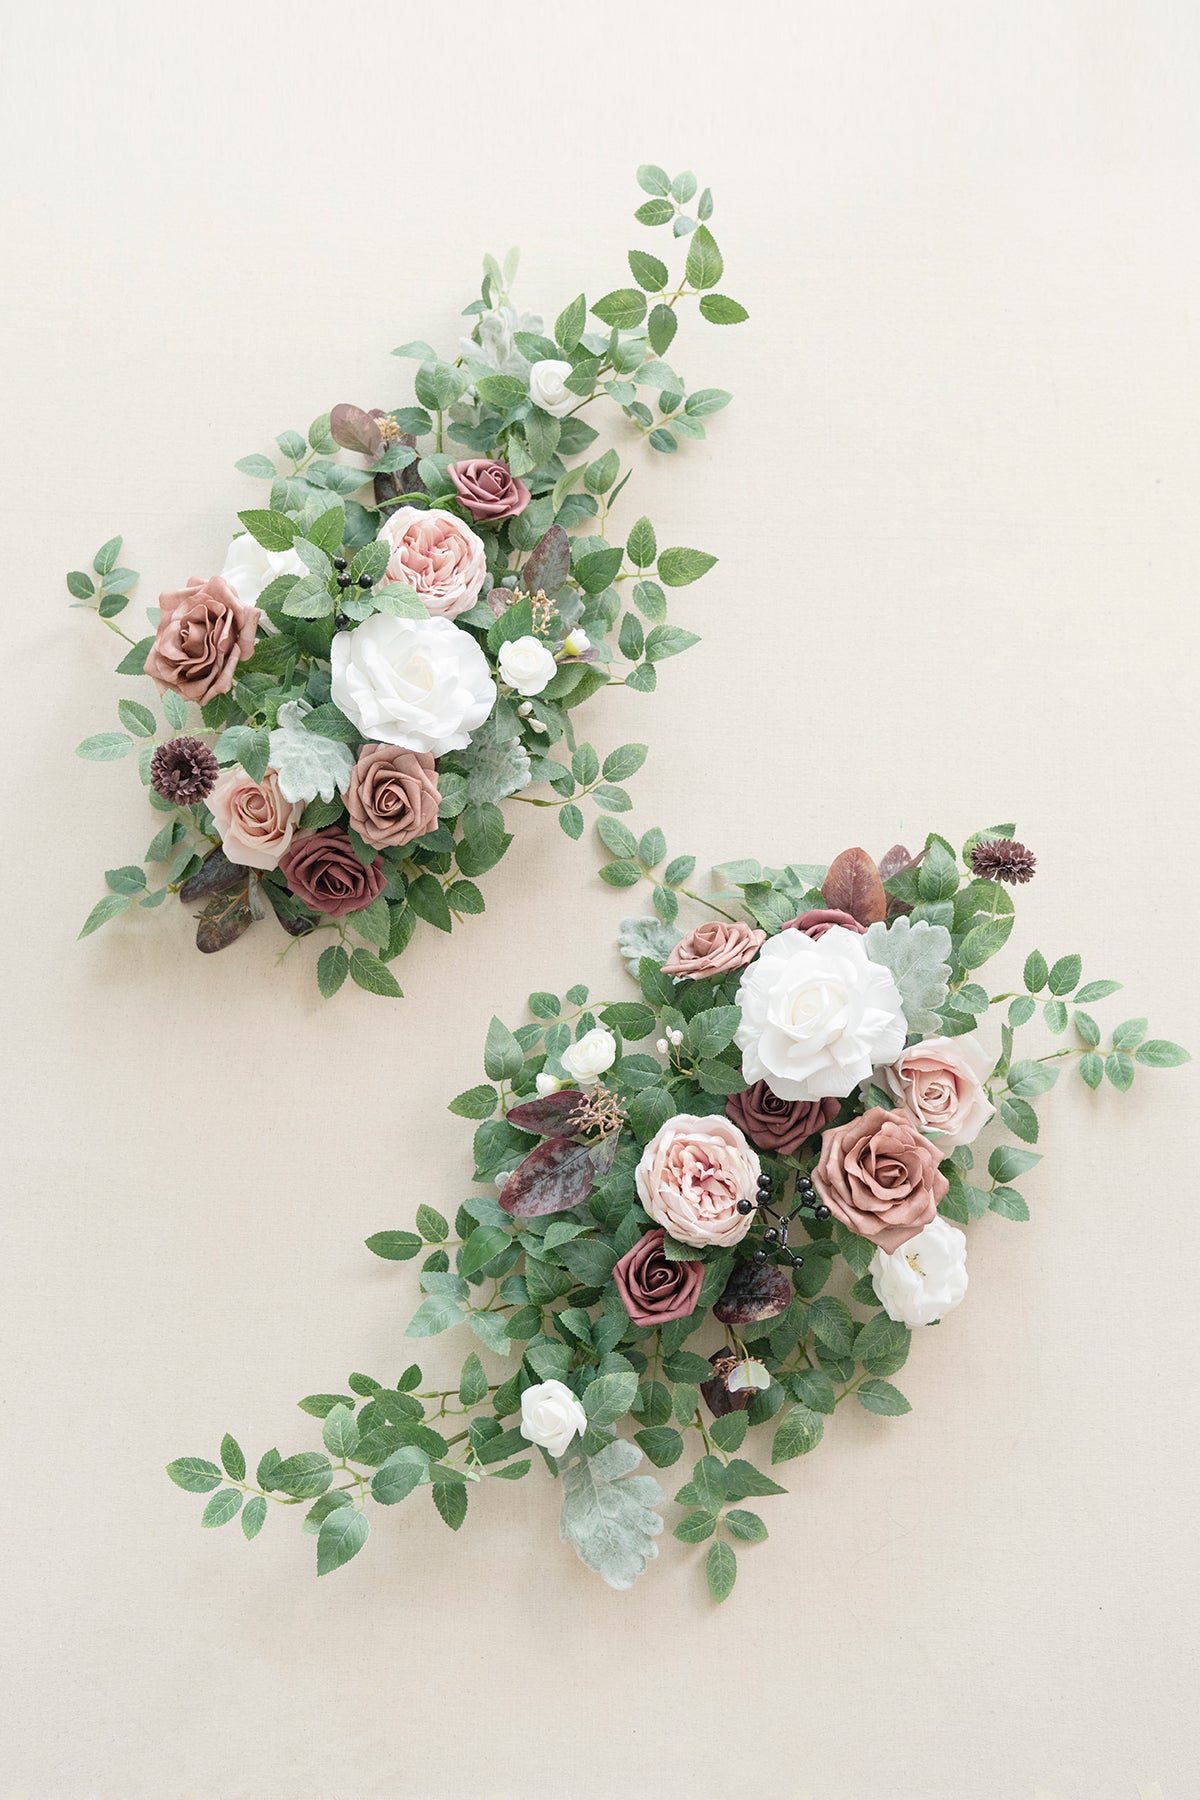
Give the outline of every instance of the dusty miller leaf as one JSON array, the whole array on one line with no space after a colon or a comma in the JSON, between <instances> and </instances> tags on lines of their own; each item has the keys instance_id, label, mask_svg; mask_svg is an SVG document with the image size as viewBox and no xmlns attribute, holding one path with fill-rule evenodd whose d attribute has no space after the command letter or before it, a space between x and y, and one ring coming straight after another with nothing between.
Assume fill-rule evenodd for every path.
<instances>
[{"instance_id":1,"label":"dusty miller leaf","mask_svg":"<svg viewBox=\"0 0 1200 1800\"><path fill-rule=\"evenodd\" d=\"M635 981L639 979L641 959L647 958L661 966L682 936L677 927L655 918L633 918L622 921L619 937L619 946L630 974Z\"/></svg>"},{"instance_id":2,"label":"dusty miller leaf","mask_svg":"<svg viewBox=\"0 0 1200 1800\"><path fill-rule=\"evenodd\" d=\"M577 1449L569 1460L561 1464L564 1491L559 1535L573 1545L579 1558L613 1588L626 1591L659 1550L654 1540L663 1530L663 1518L652 1508L665 1497L655 1478L630 1474L642 1462L642 1453L630 1442L619 1438L590 1458Z\"/></svg>"},{"instance_id":3,"label":"dusty miller leaf","mask_svg":"<svg viewBox=\"0 0 1200 1800\"><path fill-rule=\"evenodd\" d=\"M455 757L455 764L467 778L467 803L472 805L498 802L528 786L531 778L531 766L528 754L512 726L493 713L472 735L469 746Z\"/></svg>"},{"instance_id":4,"label":"dusty miller leaf","mask_svg":"<svg viewBox=\"0 0 1200 1800\"><path fill-rule=\"evenodd\" d=\"M270 733L270 764L277 771L281 794L289 802L308 802L319 796L328 803L347 786L356 761L354 755L347 745L305 729L302 720L312 709L306 701L291 701L279 707L279 726Z\"/></svg>"},{"instance_id":5,"label":"dusty miller leaf","mask_svg":"<svg viewBox=\"0 0 1200 1800\"><path fill-rule=\"evenodd\" d=\"M910 1032L929 1032L938 1030L942 1022L938 1011L948 994L951 939L946 927L900 917L887 926L879 921L869 926L865 936L865 946L870 959L889 968L897 984Z\"/></svg>"}]
</instances>

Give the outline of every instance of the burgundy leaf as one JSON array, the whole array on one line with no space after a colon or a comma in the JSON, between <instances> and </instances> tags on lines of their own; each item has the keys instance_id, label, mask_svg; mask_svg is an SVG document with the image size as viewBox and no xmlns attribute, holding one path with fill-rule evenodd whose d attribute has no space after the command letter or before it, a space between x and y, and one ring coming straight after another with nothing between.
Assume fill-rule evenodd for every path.
<instances>
[{"instance_id":1,"label":"burgundy leaf","mask_svg":"<svg viewBox=\"0 0 1200 1800\"><path fill-rule=\"evenodd\" d=\"M901 844L895 844L885 853L878 866L881 879L886 881L903 869L912 865L912 859L906 847Z\"/></svg>"},{"instance_id":2,"label":"burgundy leaf","mask_svg":"<svg viewBox=\"0 0 1200 1800\"><path fill-rule=\"evenodd\" d=\"M754 1390L747 1388L731 1393L727 1385L727 1378L738 1365L739 1357L726 1346L711 1355L709 1359L715 1370L714 1376L700 1385L700 1391L713 1417L721 1417L733 1412L744 1410L748 1406Z\"/></svg>"},{"instance_id":3,"label":"burgundy leaf","mask_svg":"<svg viewBox=\"0 0 1200 1800\"><path fill-rule=\"evenodd\" d=\"M374 496L377 506L404 495L426 491L420 476L418 460L414 459L404 469L378 472L374 477ZM416 438L410 434L401 434L396 441L412 449L416 449Z\"/></svg>"},{"instance_id":4,"label":"burgundy leaf","mask_svg":"<svg viewBox=\"0 0 1200 1800\"><path fill-rule=\"evenodd\" d=\"M773 1264L745 1261L735 1266L723 1292L713 1308L714 1316L724 1324L743 1325L771 1318L785 1311L792 1301L793 1290L790 1278L784 1269Z\"/></svg>"},{"instance_id":5,"label":"burgundy leaf","mask_svg":"<svg viewBox=\"0 0 1200 1800\"><path fill-rule=\"evenodd\" d=\"M545 1137L569 1135L576 1129L574 1121L584 1096L577 1090L563 1090L514 1106L507 1114L508 1122L523 1130Z\"/></svg>"},{"instance_id":6,"label":"burgundy leaf","mask_svg":"<svg viewBox=\"0 0 1200 1800\"><path fill-rule=\"evenodd\" d=\"M208 856L200 868L179 888L178 897L184 905L244 886L249 874L248 868L231 862L221 848L216 848Z\"/></svg>"},{"instance_id":7,"label":"burgundy leaf","mask_svg":"<svg viewBox=\"0 0 1200 1800\"><path fill-rule=\"evenodd\" d=\"M255 920L256 916L250 905L248 890L244 889L232 894L221 894L211 900L200 916L196 936L197 949L205 953L213 953L226 947L238 939Z\"/></svg>"},{"instance_id":8,"label":"burgundy leaf","mask_svg":"<svg viewBox=\"0 0 1200 1800\"><path fill-rule=\"evenodd\" d=\"M830 866L822 891L827 906L847 912L861 924L866 926L886 918L887 900L878 867L863 848L851 848L841 853Z\"/></svg>"},{"instance_id":9,"label":"burgundy leaf","mask_svg":"<svg viewBox=\"0 0 1200 1800\"><path fill-rule=\"evenodd\" d=\"M527 592L542 591L551 598L559 592L568 576L570 564L570 541L564 528L555 523L548 529L529 555L522 574L523 584Z\"/></svg>"},{"instance_id":10,"label":"burgundy leaf","mask_svg":"<svg viewBox=\"0 0 1200 1800\"><path fill-rule=\"evenodd\" d=\"M375 458L383 452L384 441L374 418L361 408L348 403L340 403L332 409L330 417L330 434L341 447Z\"/></svg>"},{"instance_id":11,"label":"burgundy leaf","mask_svg":"<svg viewBox=\"0 0 1200 1800\"><path fill-rule=\"evenodd\" d=\"M577 1143L566 1137L552 1137L542 1140L517 1167L504 1185L499 1197L500 1206L515 1217L532 1217L569 1210L581 1204L591 1191L597 1170L596 1153L606 1150L607 1140L596 1146Z\"/></svg>"}]
</instances>

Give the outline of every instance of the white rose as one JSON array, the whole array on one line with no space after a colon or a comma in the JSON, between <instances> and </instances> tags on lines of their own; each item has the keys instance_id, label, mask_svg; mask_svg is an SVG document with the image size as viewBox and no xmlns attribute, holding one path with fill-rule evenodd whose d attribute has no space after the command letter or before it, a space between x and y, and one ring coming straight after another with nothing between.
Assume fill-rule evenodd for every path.
<instances>
[{"instance_id":1,"label":"white rose","mask_svg":"<svg viewBox=\"0 0 1200 1800\"><path fill-rule=\"evenodd\" d=\"M561 1458L574 1438L587 1430L587 1418L583 1407L569 1387L559 1380L552 1379L526 1389L521 1398L521 1435L528 1441L544 1449L555 1458Z\"/></svg>"},{"instance_id":2,"label":"white rose","mask_svg":"<svg viewBox=\"0 0 1200 1800\"><path fill-rule=\"evenodd\" d=\"M332 700L367 738L436 756L467 745L471 733L489 716L497 697L484 654L472 636L445 618L414 620L376 613L355 629L335 634L331 648Z\"/></svg>"},{"instance_id":3,"label":"white rose","mask_svg":"<svg viewBox=\"0 0 1200 1800\"><path fill-rule=\"evenodd\" d=\"M530 371L530 395L534 403L550 416L562 418L579 402L579 397L571 393L565 386L565 379L572 373L572 365L567 361L555 359L544 359L533 364Z\"/></svg>"},{"instance_id":4,"label":"white rose","mask_svg":"<svg viewBox=\"0 0 1200 1800\"><path fill-rule=\"evenodd\" d=\"M875 1081L911 1113L922 1132L934 1139L942 1152L973 1142L995 1111L984 1086L996 1060L986 1052L976 1033L954 1038L932 1037L907 1048L891 1066L875 1071Z\"/></svg>"},{"instance_id":5,"label":"white rose","mask_svg":"<svg viewBox=\"0 0 1200 1800\"><path fill-rule=\"evenodd\" d=\"M522 695L531 696L539 694L554 676L557 666L554 656L540 639L532 634L502 643L498 657L499 672L504 681Z\"/></svg>"},{"instance_id":6,"label":"white rose","mask_svg":"<svg viewBox=\"0 0 1200 1800\"><path fill-rule=\"evenodd\" d=\"M302 577L309 572L294 549L270 553L247 532L236 536L230 543L220 575L232 588L241 602L254 604L268 585L279 576L293 574Z\"/></svg>"},{"instance_id":7,"label":"white rose","mask_svg":"<svg viewBox=\"0 0 1200 1800\"><path fill-rule=\"evenodd\" d=\"M906 1027L901 999L890 969L869 960L862 936L835 925L816 940L793 928L770 937L741 977L737 997L743 1015L736 1036L747 1082L765 1080L772 1092L784 1100L805 1101L848 1096L879 1064L892 1062L904 1048Z\"/></svg>"},{"instance_id":8,"label":"white rose","mask_svg":"<svg viewBox=\"0 0 1200 1800\"><path fill-rule=\"evenodd\" d=\"M934 1324L963 1300L968 1286L965 1233L939 1216L890 1254L876 1249L868 1269L879 1301L890 1318L910 1328Z\"/></svg>"},{"instance_id":9,"label":"white rose","mask_svg":"<svg viewBox=\"0 0 1200 1800\"><path fill-rule=\"evenodd\" d=\"M561 1063L569 1077L581 1086L591 1085L612 1066L616 1056L616 1041L614 1035L604 1027L595 1027L561 1053Z\"/></svg>"}]
</instances>

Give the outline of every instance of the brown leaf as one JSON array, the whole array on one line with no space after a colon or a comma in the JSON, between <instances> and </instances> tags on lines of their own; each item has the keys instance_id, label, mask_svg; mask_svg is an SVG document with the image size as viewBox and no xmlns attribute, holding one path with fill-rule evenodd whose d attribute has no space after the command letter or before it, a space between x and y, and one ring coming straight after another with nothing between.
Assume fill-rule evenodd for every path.
<instances>
[{"instance_id":1,"label":"brown leaf","mask_svg":"<svg viewBox=\"0 0 1200 1800\"><path fill-rule=\"evenodd\" d=\"M723 1324L742 1325L775 1317L787 1309L793 1297L793 1287L789 1276L784 1269L776 1265L751 1260L735 1265L723 1292L713 1308L714 1316Z\"/></svg>"},{"instance_id":2,"label":"brown leaf","mask_svg":"<svg viewBox=\"0 0 1200 1800\"><path fill-rule=\"evenodd\" d=\"M575 1128L574 1120L584 1096L578 1090L561 1090L515 1106L506 1115L509 1123L543 1137L570 1135Z\"/></svg>"},{"instance_id":3,"label":"brown leaf","mask_svg":"<svg viewBox=\"0 0 1200 1800\"><path fill-rule=\"evenodd\" d=\"M419 473L419 460L414 460L401 470L383 471L376 474L373 481L375 502L379 505L404 495L427 491ZM417 449L417 439L410 434L400 434L397 441L412 449Z\"/></svg>"},{"instance_id":4,"label":"brown leaf","mask_svg":"<svg viewBox=\"0 0 1200 1800\"><path fill-rule=\"evenodd\" d=\"M873 860L864 849L856 847L842 852L830 866L822 891L827 906L847 912L861 924L866 926L886 918L887 900L879 870Z\"/></svg>"},{"instance_id":5,"label":"brown leaf","mask_svg":"<svg viewBox=\"0 0 1200 1800\"><path fill-rule=\"evenodd\" d=\"M376 422L367 411L348 403L340 403L332 409L330 417L330 434L341 447L375 458L383 452L384 441Z\"/></svg>"},{"instance_id":6,"label":"brown leaf","mask_svg":"<svg viewBox=\"0 0 1200 1800\"><path fill-rule=\"evenodd\" d=\"M885 881L904 868L911 865L912 859L906 847L899 843L894 845L885 853L878 866L881 879Z\"/></svg>"},{"instance_id":7,"label":"brown leaf","mask_svg":"<svg viewBox=\"0 0 1200 1800\"><path fill-rule=\"evenodd\" d=\"M249 875L248 869L229 860L222 849L218 847L211 851L199 870L183 883L177 894L181 902L187 904L244 886Z\"/></svg>"},{"instance_id":8,"label":"brown leaf","mask_svg":"<svg viewBox=\"0 0 1200 1800\"><path fill-rule=\"evenodd\" d=\"M248 888L231 894L221 894L211 900L200 916L196 936L197 949L207 954L214 953L233 943L255 922L256 914L251 905Z\"/></svg>"},{"instance_id":9,"label":"brown leaf","mask_svg":"<svg viewBox=\"0 0 1200 1800\"><path fill-rule=\"evenodd\" d=\"M547 1137L520 1163L503 1187L499 1197L501 1207L514 1216L525 1218L569 1210L581 1204L591 1191L597 1170L597 1157L605 1157L602 1167L611 1162L613 1138L594 1146L577 1143L566 1137Z\"/></svg>"},{"instance_id":10,"label":"brown leaf","mask_svg":"<svg viewBox=\"0 0 1200 1800\"><path fill-rule=\"evenodd\" d=\"M522 581L526 591L532 593L541 589L550 599L559 592L568 576L570 564L570 539L562 526L553 524L530 552L522 574Z\"/></svg>"}]
</instances>

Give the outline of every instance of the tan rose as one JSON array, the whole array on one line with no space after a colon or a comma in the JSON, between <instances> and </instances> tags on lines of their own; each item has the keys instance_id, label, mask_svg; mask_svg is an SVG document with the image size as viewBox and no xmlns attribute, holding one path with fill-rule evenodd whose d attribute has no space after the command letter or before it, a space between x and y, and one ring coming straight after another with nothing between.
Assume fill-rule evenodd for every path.
<instances>
[{"instance_id":1,"label":"tan rose","mask_svg":"<svg viewBox=\"0 0 1200 1800\"><path fill-rule=\"evenodd\" d=\"M938 1168L939 1152L920 1132L915 1121L903 1108L891 1111L875 1106L859 1117L823 1132L821 1155L811 1178L824 1203L842 1224L890 1253L921 1231L934 1217L950 1183Z\"/></svg>"},{"instance_id":2,"label":"tan rose","mask_svg":"<svg viewBox=\"0 0 1200 1800\"><path fill-rule=\"evenodd\" d=\"M361 748L345 797L352 826L365 842L377 848L402 846L435 828L440 800L435 759L432 754L412 752L386 743L371 743Z\"/></svg>"},{"instance_id":3,"label":"tan rose","mask_svg":"<svg viewBox=\"0 0 1200 1800\"><path fill-rule=\"evenodd\" d=\"M645 1149L636 1171L636 1188L643 1207L676 1240L693 1246L732 1245L745 1236L755 1218L752 1203L743 1214L738 1203L754 1201L761 1168L760 1160L737 1125L722 1115L698 1116L679 1114L667 1120Z\"/></svg>"},{"instance_id":4,"label":"tan rose","mask_svg":"<svg viewBox=\"0 0 1200 1800\"><path fill-rule=\"evenodd\" d=\"M983 1085L995 1064L974 1033L955 1038L935 1037L907 1048L893 1064L875 1072L875 1080L912 1114L920 1129L934 1138L942 1157L961 1144L971 1144L995 1111Z\"/></svg>"},{"instance_id":5,"label":"tan rose","mask_svg":"<svg viewBox=\"0 0 1200 1800\"><path fill-rule=\"evenodd\" d=\"M160 618L153 644L143 666L161 692L169 689L200 705L231 689L238 664L253 655L260 612L256 606L241 602L227 582L217 575L204 580L193 578L184 589L160 595Z\"/></svg>"},{"instance_id":6,"label":"tan rose","mask_svg":"<svg viewBox=\"0 0 1200 1800\"><path fill-rule=\"evenodd\" d=\"M674 976L695 979L723 974L744 967L752 960L766 939L766 933L743 922L731 923L716 921L700 925L687 933L673 949L663 965L663 972Z\"/></svg>"},{"instance_id":7,"label":"tan rose","mask_svg":"<svg viewBox=\"0 0 1200 1800\"><path fill-rule=\"evenodd\" d=\"M284 800L276 770L268 767L260 783L255 783L243 769L236 767L221 774L207 800L229 861L257 869L274 869L289 846L304 807Z\"/></svg>"}]
</instances>

